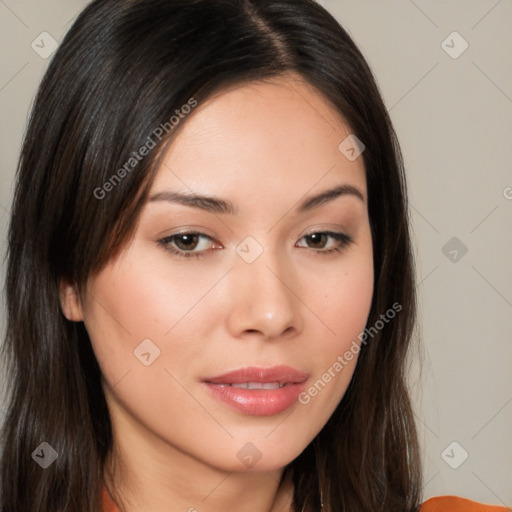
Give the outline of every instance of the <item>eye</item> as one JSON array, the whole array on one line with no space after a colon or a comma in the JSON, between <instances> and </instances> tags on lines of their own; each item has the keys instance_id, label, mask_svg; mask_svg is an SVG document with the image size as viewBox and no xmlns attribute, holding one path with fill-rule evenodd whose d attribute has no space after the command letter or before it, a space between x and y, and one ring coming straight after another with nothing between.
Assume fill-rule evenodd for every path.
<instances>
[{"instance_id":1,"label":"eye","mask_svg":"<svg viewBox=\"0 0 512 512\"><path fill-rule=\"evenodd\" d=\"M158 244L163 247L166 251L179 256L187 258L195 257L198 258L205 256L206 252L208 251L207 246L213 242L213 239L204 233L196 232L184 232L169 236L158 241ZM205 243L205 240L209 240L211 243Z\"/></svg>"},{"instance_id":2,"label":"eye","mask_svg":"<svg viewBox=\"0 0 512 512\"><path fill-rule=\"evenodd\" d=\"M196 257L197 259L204 257L212 248L208 249L208 246L216 245L215 241L206 234L199 232L182 232L160 239L157 243L167 251L174 255L186 258ZM324 255L339 252L353 241L351 237L342 232L322 231L324 232L313 232L304 236L301 240L305 240L308 244L307 248L316 253ZM216 250L223 247L217 243ZM329 249L329 239L332 243ZM302 245L295 245L299 247L305 247Z\"/></svg>"},{"instance_id":3,"label":"eye","mask_svg":"<svg viewBox=\"0 0 512 512\"><path fill-rule=\"evenodd\" d=\"M325 232L314 232L306 235L300 240L306 240L309 245L309 248L322 255L330 254L334 252L339 252L348 245L353 242L353 239L348 235L342 232L323 231ZM335 242L331 244L331 248L325 248L329 239L333 240Z\"/></svg>"}]
</instances>

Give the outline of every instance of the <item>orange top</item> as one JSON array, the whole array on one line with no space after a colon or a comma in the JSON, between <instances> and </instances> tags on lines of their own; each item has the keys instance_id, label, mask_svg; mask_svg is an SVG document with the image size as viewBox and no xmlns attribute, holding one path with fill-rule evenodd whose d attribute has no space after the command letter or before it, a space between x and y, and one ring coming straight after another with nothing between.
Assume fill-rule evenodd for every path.
<instances>
[{"instance_id":1,"label":"orange top","mask_svg":"<svg viewBox=\"0 0 512 512\"><path fill-rule=\"evenodd\" d=\"M490 505L481 504L467 499L454 496L440 496L431 498L422 504L419 512L511 512L512 508ZM103 512L120 512L119 508L117 507L105 485L104 484L102 498L103 508Z\"/></svg>"},{"instance_id":2,"label":"orange top","mask_svg":"<svg viewBox=\"0 0 512 512\"><path fill-rule=\"evenodd\" d=\"M484 504L460 497L446 495L448 496L444 496L434 497L429 499L423 503L420 509L420 512L508 512L512 511L512 508L501 506ZM113 512L118 512L115 508Z\"/></svg>"}]
</instances>

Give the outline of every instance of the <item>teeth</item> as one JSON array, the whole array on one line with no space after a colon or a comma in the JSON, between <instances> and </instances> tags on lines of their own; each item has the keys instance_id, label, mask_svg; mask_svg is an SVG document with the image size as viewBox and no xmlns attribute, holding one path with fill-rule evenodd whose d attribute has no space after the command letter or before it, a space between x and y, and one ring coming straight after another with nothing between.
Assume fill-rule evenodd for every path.
<instances>
[{"instance_id":1,"label":"teeth","mask_svg":"<svg viewBox=\"0 0 512 512\"><path fill-rule=\"evenodd\" d=\"M234 383L230 385L233 387L248 389L278 389L284 387L286 383L272 382L267 383L255 382L249 382L247 383Z\"/></svg>"}]
</instances>

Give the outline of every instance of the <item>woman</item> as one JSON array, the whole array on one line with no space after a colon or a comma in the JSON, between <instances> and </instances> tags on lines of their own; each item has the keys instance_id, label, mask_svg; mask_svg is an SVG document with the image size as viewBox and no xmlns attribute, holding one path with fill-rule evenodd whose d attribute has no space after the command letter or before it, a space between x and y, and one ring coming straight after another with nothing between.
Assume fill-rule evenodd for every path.
<instances>
[{"instance_id":1,"label":"woman","mask_svg":"<svg viewBox=\"0 0 512 512\"><path fill-rule=\"evenodd\" d=\"M414 420L404 378L415 313L414 276L408 229L406 189L399 146L371 72L349 36L322 7L310 0L94 0L81 14L59 48L40 86L23 146L10 225L7 282L8 321L5 354L10 364L12 390L4 431L1 512L217 510L260 511L360 511L505 510L451 497L434 498L421 505L421 468Z\"/></svg>"}]
</instances>

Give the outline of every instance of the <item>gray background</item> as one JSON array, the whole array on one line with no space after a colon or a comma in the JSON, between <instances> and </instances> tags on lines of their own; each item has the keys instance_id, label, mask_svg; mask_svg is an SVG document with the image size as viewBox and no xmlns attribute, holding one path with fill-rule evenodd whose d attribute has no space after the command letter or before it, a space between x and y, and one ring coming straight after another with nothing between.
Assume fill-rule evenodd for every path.
<instances>
[{"instance_id":1,"label":"gray background","mask_svg":"<svg viewBox=\"0 0 512 512\"><path fill-rule=\"evenodd\" d=\"M425 498L442 494L454 494L485 502L512 506L512 342L512 267L510 263L512 250L512 68L512 0L441 1L399 0L386 1L322 0L322 4L339 20L361 49L374 72L402 146L410 190L412 225L417 264L422 351L417 353L412 363L411 384L425 462ZM48 62L30 46L34 40L40 54L51 47L46 31L59 42L86 2L76 0L56 1L0 0L0 109L1 113L0 238L3 251L13 188L14 169L33 96Z\"/></svg>"}]
</instances>

